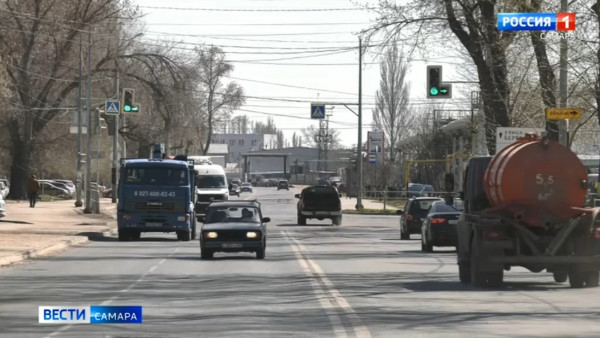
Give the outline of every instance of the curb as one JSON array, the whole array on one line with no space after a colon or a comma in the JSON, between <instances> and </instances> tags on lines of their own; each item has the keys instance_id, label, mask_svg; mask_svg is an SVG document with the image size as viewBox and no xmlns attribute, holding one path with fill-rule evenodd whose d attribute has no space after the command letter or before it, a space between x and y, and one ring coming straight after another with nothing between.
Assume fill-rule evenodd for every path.
<instances>
[{"instance_id":1,"label":"curb","mask_svg":"<svg viewBox=\"0 0 600 338\"><path fill-rule=\"evenodd\" d=\"M71 246L75 246L82 245L89 243L89 239L86 237L79 237L60 243L54 244L50 246L44 248L33 250L28 250L24 252L10 256L0 258L0 267L4 267L10 265L29 259L43 256L47 256L64 250Z\"/></svg>"},{"instance_id":2,"label":"curb","mask_svg":"<svg viewBox=\"0 0 600 338\"><path fill-rule=\"evenodd\" d=\"M17 254L0 258L0 269L26 260L38 257L47 256L63 251L74 246L81 246L90 243L90 241L112 236L117 234L117 228L114 229L101 232L92 232L85 234L72 235L78 237L59 243L51 245L47 247L33 250L28 250L24 252ZM44 234L52 234L50 233L41 233Z\"/></svg>"},{"instance_id":3,"label":"curb","mask_svg":"<svg viewBox=\"0 0 600 338\"><path fill-rule=\"evenodd\" d=\"M343 211L343 214L352 215L363 215L367 216L371 215L384 216L399 216L395 213L368 213L356 211Z\"/></svg>"}]
</instances>

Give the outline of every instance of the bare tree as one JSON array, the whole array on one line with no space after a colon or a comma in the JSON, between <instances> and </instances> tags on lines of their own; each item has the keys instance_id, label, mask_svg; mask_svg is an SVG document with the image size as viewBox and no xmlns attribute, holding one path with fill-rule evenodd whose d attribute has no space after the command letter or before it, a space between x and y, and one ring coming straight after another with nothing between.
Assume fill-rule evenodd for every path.
<instances>
[{"instance_id":1,"label":"bare tree","mask_svg":"<svg viewBox=\"0 0 600 338\"><path fill-rule=\"evenodd\" d=\"M240 107L245 101L242 88L234 82L223 84L222 79L233 71L233 66L225 60L225 53L218 47L212 46L205 48L197 48L197 66L200 71L199 88L205 97L206 111L206 118L202 124L203 138L204 145L202 150L204 155L208 152L213 132L214 125L224 121L228 121L231 115L232 111Z\"/></svg>"},{"instance_id":2,"label":"bare tree","mask_svg":"<svg viewBox=\"0 0 600 338\"><path fill-rule=\"evenodd\" d=\"M390 156L389 161L393 163L396 161L397 144L401 138L403 133L409 128L414 116L409 109L409 86L407 82L407 76L408 66L403 57L396 44L394 43L387 49L380 66L380 87L376 93L376 107L373 112L373 123L379 130L383 130L386 136L386 147L389 151Z\"/></svg>"},{"instance_id":3,"label":"bare tree","mask_svg":"<svg viewBox=\"0 0 600 338\"><path fill-rule=\"evenodd\" d=\"M316 141L316 137L319 133L319 128L315 127L314 125L310 125L310 126L302 129L302 139L306 147L314 148L318 148L318 142ZM331 141L328 149L342 149L340 137L340 132L337 130L329 128L329 134L331 137Z\"/></svg>"}]
</instances>

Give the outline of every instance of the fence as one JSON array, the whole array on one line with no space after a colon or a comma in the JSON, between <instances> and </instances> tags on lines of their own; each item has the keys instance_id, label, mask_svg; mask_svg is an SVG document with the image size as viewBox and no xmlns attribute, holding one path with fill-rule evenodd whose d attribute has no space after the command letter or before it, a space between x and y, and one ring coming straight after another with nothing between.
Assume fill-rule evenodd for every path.
<instances>
[{"instance_id":1,"label":"fence","mask_svg":"<svg viewBox=\"0 0 600 338\"><path fill-rule=\"evenodd\" d=\"M362 199L367 199L376 200L384 203L384 211L390 202L394 204L399 207L406 202L409 198L418 197L438 197L442 198L446 197L450 194L455 198L458 197L458 192L454 192L450 193L444 191L439 191L423 192L419 193L410 191L407 192L403 190L400 191L396 190L364 190L362 194Z\"/></svg>"}]
</instances>

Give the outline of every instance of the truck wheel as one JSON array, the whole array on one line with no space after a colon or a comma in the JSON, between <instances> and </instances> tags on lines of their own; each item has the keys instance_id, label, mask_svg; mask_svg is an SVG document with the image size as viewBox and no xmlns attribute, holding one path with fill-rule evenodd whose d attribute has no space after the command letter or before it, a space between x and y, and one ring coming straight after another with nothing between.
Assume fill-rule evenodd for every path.
<instances>
[{"instance_id":1,"label":"truck wheel","mask_svg":"<svg viewBox=\"0 0 600 338\"><path fill-rule=\"evenodd\" d=\"M299 216L298 215L297 220L298 225L306 225L306 218L301 216Z\"/></svg>"},{"instance_id":2,"label":"truck wheel","mask_svg":"<svg viewBox=\"0 0 600 338\"><path fill-rule=\"evenodd\" d=\"M178 231L176 232L177 234L178 240L183 241L190 241L190 232L186 231Z\"/></svg>"},{"instance_id":3,"label":"truck wheel","mask_svg":"<svg viewBox=\"0 0 600 338\"><path fill-rule=\"evenodd\" d=\"M341 216L337 216L332 219L333 223L333 225L340 226L342 222L342 216L340 215Z\"/></svg>"},{"instance_id":4,"label":"truck wheel","mask_svg":"<svg viewBox=\"0 0 600 338\"><path fill-rule=\"evenodd\" d=\"M474 254L475 250L475 238L471 244L471 249L470 253L471 257L470 262L471 280L471 284L476 287L486 286L487 282L487 278L486 274L481 271L479 267L477 258Z\"/></svg>"},{"instance_id":5,"label":"truck wheel","mask_svg":"<svg viewBox=\"0 0 600 338\"><path fill-rule=\"evenodd\" d=\"M568 273L564 271L560 271L558 272L554 272L553 275L554 281L557 283L563 283L567 281L568 277Z\"/></svg>"},{"instance_id":6,"label":"truck wheel","mask_svg":"<svg viewBox=\"0 0 600 338\"><path fill-rule=\"evenodd\" d=\"M128 231L124 230L118 230L118 240L121 241L125 241L129 240L130 236Z\"/></svg>"},{"instance_id":7,"label":"truck wheel","mask_svg":"<svg viewBox=\"0 0 600 338\"><path fill-rule=\"evenodd\" d=\"M503 281L503 275L504 271L500 269L500 271L489 273L487 273L487 282L489 286L492 286L497 287L502 285Z\"/></svg>"},{"instance_id":8,"label":"truck wheel","mask_svg":"<svg viewBox=\"0 0 600 338\"><path fill-rule=\"evenodd\" d=\"M569 281L571 288L581 288L584 286L585 280L586 275L577 269L573 269L568 273L569 277Z\"/></svg>"},{"instance_id":9,"label":"truck wheel","mask_svg":"<svg viewBox=\"0 0 600 338\"><path fill-rule=\"evenodd\" d=\"M191 233L191 239L194 240L196 239L196 222L194 222L192 226Z\"/></svg>"},{"instance_id":10,"label":"truck wheel","mask_svg":"<svg viewBox=\"0 0 600 338\"><path fill-rule=\"evenodd\" d=\"M588 272L585 281L587 287L597 287L599 283L599 272L597 271Z\"/></svg>"},{"instance_id":11,"label":"truck wheel","mask_svg":"<svg viewBox=\"0 0 600 338\"><path fill-rule=\"evenodd\" d=\"M459 269L459 276L460 282L465 283L469 283L471 279L471 277L470 262L468 262L462 261L458 263Z\"/></svg>"},{"instance_id":12,"label":"truck wheel","mask_svg":"<svg viewBox=\"0 0 600 338\"><path fill-rule=\"evenodd\" d=\"M205 249L201 249L201 259L205 259L204 260L208 259L212 259L214 254L212 251Z\"/></svg>"}]
</instances>

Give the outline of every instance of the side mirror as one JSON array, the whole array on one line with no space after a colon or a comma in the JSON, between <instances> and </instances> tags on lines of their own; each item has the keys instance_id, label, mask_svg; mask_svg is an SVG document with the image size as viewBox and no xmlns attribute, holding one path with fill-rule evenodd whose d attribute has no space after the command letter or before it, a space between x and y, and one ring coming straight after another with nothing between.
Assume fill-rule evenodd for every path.
<instances>
[{"instance_id":1,"label":"side mirror","mask_svg":"<svg viewBox=\"0 0 600 338\"><path fill-rule=\"evenodd\" d=\"M396 213L397 214L401 215L405 213L404 212L403 210L397 210Z\"/></svg>"},{"instance_id":2,"label":"side mirror","mask_svg":"<svg viewBox=\"0 0 600 338\"><path fill-rule=\"evenodd\" d=\"M295 194L294 196L299 199L300 199L300 194Z\"/></svg>"},{"instance_id":3,"label":"side mirror","mask_svg":"<svg viewBox=\"0 0 600 338\"><path fill-rule=\"evenodd\" d=\"M263 223L267 223L271 221L270 217L263 217L262 220Z\"/></svg>"}]
</instances>

